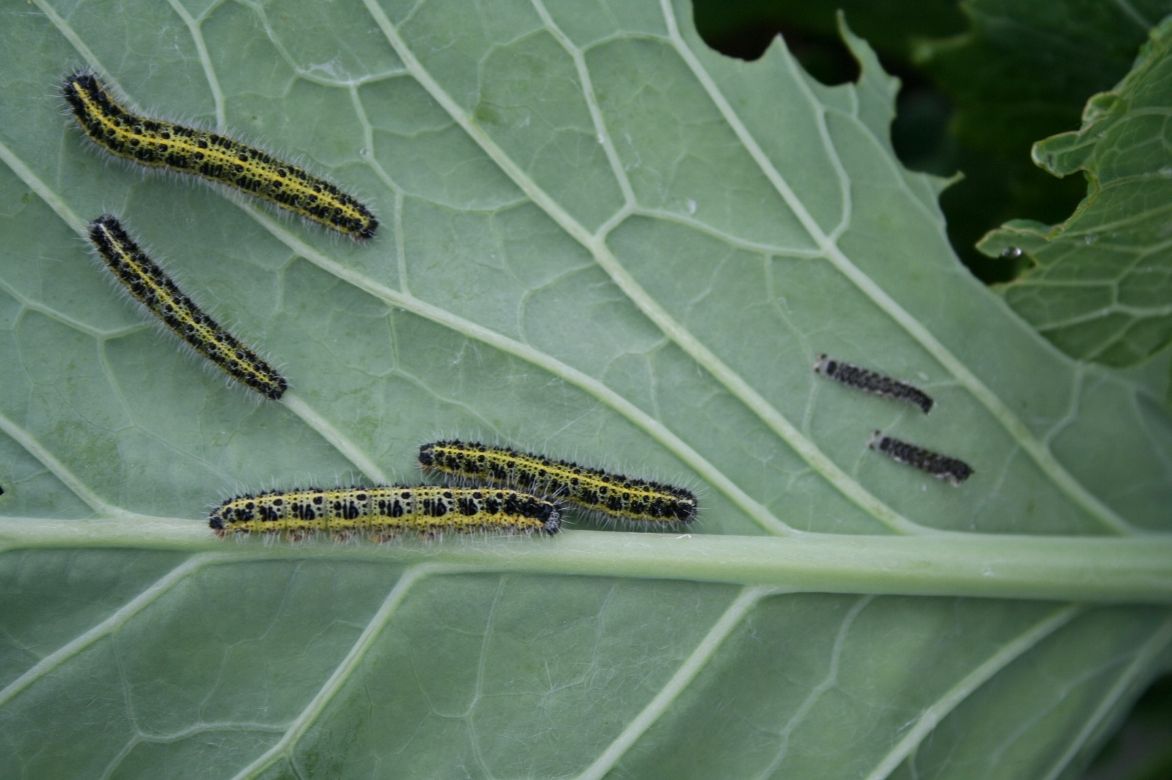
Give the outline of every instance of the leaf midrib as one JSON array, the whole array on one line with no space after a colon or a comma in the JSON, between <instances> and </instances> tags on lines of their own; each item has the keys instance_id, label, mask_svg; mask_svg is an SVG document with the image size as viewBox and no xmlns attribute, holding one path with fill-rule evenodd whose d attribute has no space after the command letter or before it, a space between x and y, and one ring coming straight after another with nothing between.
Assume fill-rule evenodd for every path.
<instances>
[{"instance_id":1,"label":"leaf midrib","mask_svg":"<svg viewBox=\"0 0 1172 780\"><path fill-rule=\"evenodd\" d=\"M339 544L328 539L298 544L227 544L190 519L139 517L120 512L114 516L53 520L24 517L0 517L0 553L42 549L141 549L203 551L238 560L340 559L390 564L441 563L471 570L574 576L678 580L787 588L796 592L930 596L1172 605L1172 534L1136 537L1042 536L948 532L910 536L812 533L788 536L564 530L553 539L457 535L436 546L407 540L395 545Z\"/></svg>"}]
</instances>

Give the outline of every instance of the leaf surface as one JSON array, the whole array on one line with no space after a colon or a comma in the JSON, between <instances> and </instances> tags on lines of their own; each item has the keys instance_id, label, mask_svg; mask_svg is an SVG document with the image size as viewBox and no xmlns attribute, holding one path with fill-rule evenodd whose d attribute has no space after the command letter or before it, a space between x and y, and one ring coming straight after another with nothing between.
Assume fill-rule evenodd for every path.
<instances>
[{"instance_id":1,"label":"leaf surface","mask_svg":"<svg viewBox=\"0 0 1172 780\"><path fill-rule=\"evenodd\" d=\"M895 86L864 43L843 31L863 70L859 83L828 88L807 77L779 42L756 64L725 60L698 41L684 2L369 2L276 4L40 3L0 12L0 98L4 244L0 258L0 527L4 630L0 637L0 775L23 776L331 776L1058 777L1076 772L1139 690L1169 661L1167 541L1172 424L1141 384L1062 356L964 271L950 252L936 200L942 182L901 168L887 140ZM206 530L205 509L234 491L351 480L416 481L415 447L445 433L484 438L696 486L704 514L689 535L614 534L583 518L556 539L457 540L396 546L218 544ZM298 158L369 200L384 225L372 243L350 244L210 188L137 171L100 157L62 116L54 84L80 63L108 76L139 108L232 132ZM179 350L109 285L84 248L84 223L104 210L121 214L193 295L277 360L292 388L280 403L254 401ZM931 415L823 381L810 367L822 351L920 383L938 400ZM978 473L956 490L866 450L875 428L966 458ZM1025 535L1064 535L1049 554ZM1134 588L1112 590L1132 570Z\"/></svg>"}]
</instances>

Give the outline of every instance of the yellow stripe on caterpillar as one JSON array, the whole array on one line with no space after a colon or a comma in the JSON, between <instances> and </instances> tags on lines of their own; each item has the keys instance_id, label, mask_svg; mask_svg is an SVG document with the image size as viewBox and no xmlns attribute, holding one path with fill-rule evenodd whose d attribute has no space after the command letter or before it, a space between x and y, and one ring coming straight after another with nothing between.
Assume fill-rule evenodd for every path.
<instances>
[{"instance_id":1,"label":"yellow stripe on caterpillar","mask_svg":"<svg viewBox=\"0 0 1172 780\"><path fill-rule=\"evenodd\" d=\"M331 183L312 175L295 165L275 158L267 153L216 133L138 115L117 101L106 86L92 72L78 71L67 76L62 85L62 93L82 130L96 144L115 155L146 166L164 168L213 181L268 201L310 220L358 239L372 238L379 222L366 206Z\"/></svg>"}]
</instances>

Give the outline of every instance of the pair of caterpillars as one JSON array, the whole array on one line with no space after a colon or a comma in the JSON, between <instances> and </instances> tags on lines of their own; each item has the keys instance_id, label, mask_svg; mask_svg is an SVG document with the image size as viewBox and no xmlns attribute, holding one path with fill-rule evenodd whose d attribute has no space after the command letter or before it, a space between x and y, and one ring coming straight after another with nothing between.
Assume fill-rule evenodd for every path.
<instances>
[{"instance_id":1,"label":"pair of caterpillars","mask_svg":"<svg viewBox=\"0 0 1172 780\"><path fill-rule=\"evenodd\" d=\"M912 385L885 375L821 354L814 366L815 372L849 387L873 394L909 403L919 407L926 415L934 407L934 400L922 390ZM938 453L884 434L880 431L874 431L868 446L900 463L911 466L954 485L959 485L975 473L971 466L959 459Z\"/></svg>"},{"instance_id":2,"label":"pair of caterpillars","mask_svg":"<svg viewBox=\"0 0 1172 780\"><path fill-rule=\"evenodd\" d=\"M79 71L66 76L61 91L81 130L99 147L116 156L142 165L192 175L265 200L304 218L362 241L373 237L379 222L366 206L331 183L264 152L218 134L136 114L113 97L111 91L91 72ZM278 400L288 387L285 378L198 307L137 244L114 216L103 215L89 225L89 238L117 280L172 332L234 379L267 397Z\"/></svg>"},{"instance_id":3,"label":"pair of caterpillars","mask_svg":"<svg viewBox=\"0 0 1172 780\"><path fill-rule=\"evenodd\" d=\"M360 532L381 540L407 532L430 536L446 533L556 533L560 527L562 500L589 511L648 527L669 528L692 522L698 509L696 496L686 489L591 468L502 447L448 440L424 444L419 451L419 463L426 473L437 474L459 484L455 486L390 486L280 491L234 497L222 503L211 515L209 526L218 534L282 534L293 537L321 532L344 536Z\"/></svg>"}]
</instances>

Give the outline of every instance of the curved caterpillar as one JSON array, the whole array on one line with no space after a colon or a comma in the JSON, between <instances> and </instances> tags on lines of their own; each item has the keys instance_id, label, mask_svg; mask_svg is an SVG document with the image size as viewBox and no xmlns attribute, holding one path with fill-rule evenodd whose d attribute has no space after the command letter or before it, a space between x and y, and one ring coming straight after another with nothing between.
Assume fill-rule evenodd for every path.
<instances>
[{"instance_id":1,"label":"curved caterpillar","mask_svg":"<svg viewBox=\"0 0 1172 780\"><path fill-rule=\"evenodd\" d=\"M179 337L233 378L271 399L279 399L287 388L287 382L279 373L202 311L132 240L115 217L104 214L89 225L89 237L108 268L132 295Z\"/></svg>"},{"instance_id":2,"label":"curved caterpillar","mask_svg":"<svg viewBox=\"0 0 1172 780\"><path fill-rule=\"evenodd\" d=\"M825 354L820 354L814 368L815 372L845 385L873 394L903 401L916 405L926 414L930 412L934 404L933 399L925 392L914 386L879 373L831 358Z\"/></svg>"},{"instance_id":3,"label":"curved caterpillar","mask_svg":"<svg viewBox=\"0 0 1172 780\"><path fill-rule=\"evenodd\" d=\"M871 449L881 452L897 462L914 467L939 479L942 479L957 487L974 473L974 469L962 460L934 452L898 439L883 435L881 431L874 431L868 445Z\"/></svg>"},{"instance_id":4,"label":"curved caterpillar","mask_svg":"<svg viewBox=\"0 0 1172 780\"><path fill-rule=\"evenodd\" d=\"M160 167L217 182L273 203L305 218L358 239L372 238L379 222L367 207L329 182L311 175L297 166L277 159L262 151L221 135L135 114L116 100L104 84L93 73L78 71L67 76L62 85L62 93L81 128L91 140L114 155L151 167Z\"/></svg>"},{"instance_id":5,"label":"curved caterpillar","mask_svg":"<svg viewBox=\"0 0 1172 780\"><path fill-rule=\"evenodd\" d=\"M584 467L567 461L555 460L506 448L451 440L423 444L420 449L419 461L425 472L434 472L469 480L511 485L560 498L586 509L637 522L661 525L688 523L695 519L698 509L697 497L686 489Z\"/></svg>"},{"instance_id":6,"label":"curved caterpillar","mask_svg":"<svg viewBox=\"0 0 1172 780\"><path fill-rule=\"evenodd\" d=\"M436 536L445 532L462 533L487 532L556 534L560 527L560 512L554 503L517 491L500 488L457 488L423 485L419 486L383 486L324 489L309 488L239 496L225 501L210 514L209 525L216 535L270 533L296 536L317 532L338 533L367 532L378 538L387 538L406 532L415 532L423 536Z\"/></svg>"}]
</instances>

